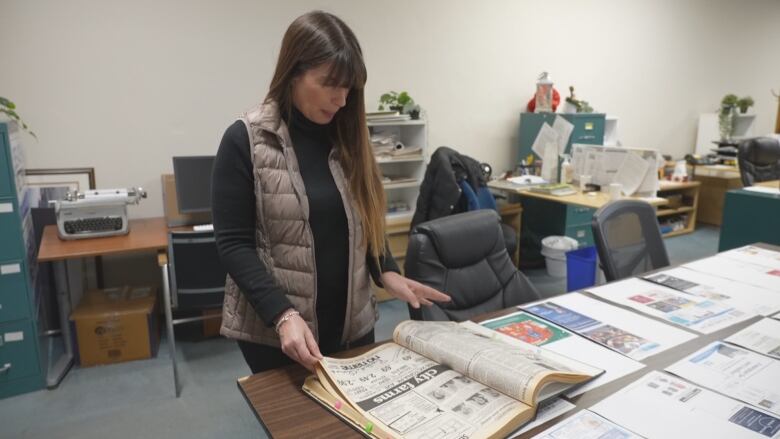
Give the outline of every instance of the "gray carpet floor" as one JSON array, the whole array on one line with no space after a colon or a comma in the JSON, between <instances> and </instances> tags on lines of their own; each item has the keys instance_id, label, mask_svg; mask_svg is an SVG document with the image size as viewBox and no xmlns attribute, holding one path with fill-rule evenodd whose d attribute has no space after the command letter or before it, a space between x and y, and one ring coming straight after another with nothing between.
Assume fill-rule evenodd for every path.
<instances>
[{"instance_id":1,"label":"gray carpet floor","mask_svg":"<svg viewBox=\"0 0 780 439\"><path fill-rule=\"evenodd\" d=\"M169 348L163 339L157 358L108 366L73 368L56 389L40 391L0 400L0 438L75 438L90 439L119 438L266 438L265 434L237 388L236 379L248 375L249 371L235 342L220 338L184 342L177 337L177 351L183 388L181 398L175 398ZM695 233L666 239L666 245L673 265L717 253L718 228L699 226ZM380 320L376 328L377 340L388 339L397 323L409 317L406 305L397 301L380 303ZM549 276L542 270L530 270L526 273L544 296L548 297L565 292L565 280Z\"/></svg>"}]
</instances>

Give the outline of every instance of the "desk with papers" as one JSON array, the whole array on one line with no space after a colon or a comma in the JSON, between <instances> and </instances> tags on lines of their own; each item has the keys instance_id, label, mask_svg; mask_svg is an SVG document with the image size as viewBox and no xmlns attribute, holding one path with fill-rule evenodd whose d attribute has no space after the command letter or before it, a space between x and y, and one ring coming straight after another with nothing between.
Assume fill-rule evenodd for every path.
<instances>
[{"instance_id":1,"label":"desk with papers","mask_svg":"<svg viewBox=\"0 0 780 439\"><path fill-rule=\"evenodd\" d=\"M565 394L540 410L536 418L511 437L546 437L553 438L598 437L609 433L624 437L685 437L780 438L780 336L777 331L780 308L780 246L756 244L676 267L669 267L643 275L643 279L630 279L563 295L481 316L482 325L503 334L583 361L606 370L602 376ZM300 366L294 365L238 379L238 386L270 437L279 438L313 436L322 437L361 437L360 433L307 397L300 389L308 372ZM343 353L350 356L366 350L371 346Z\"/></svg>"}]
</instances>

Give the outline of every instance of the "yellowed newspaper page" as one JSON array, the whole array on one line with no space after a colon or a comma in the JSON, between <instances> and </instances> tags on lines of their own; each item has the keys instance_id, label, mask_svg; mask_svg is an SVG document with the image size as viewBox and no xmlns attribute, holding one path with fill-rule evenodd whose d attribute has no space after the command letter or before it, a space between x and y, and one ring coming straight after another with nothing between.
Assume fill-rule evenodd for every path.
<instances>
[{"instance_id":1,"label":"yellowed newspaper page","mask_svg":"<svg viewBox=\"0 0 780 439\"><path fill-rule=\"evenodd\" d=\"M379 423L380 428L394 437L447 439L452 438L478 438L491 437L499 431L511 431L532 417L532 409L524 404L459 373L394 343L387 343L360 356L347 359L324 358L321 362L320 381L329 392L343 397L346 403L369 419Z\"/></svg>"},{"instance_id":2,"label":"yellowed newspaper page","mask_svg":"<svg viewBox=\"0 0 780 439\"><path fill-rule=\"evenodd\" d=\"M562 356L528 344L509 344L492 335L491 331L474 324L459 324L452 322L433 322L405 321L398 325L394 333L394 339L397 343L484 384L500 391L532 406L536 404L535 398L540 389L540 384L546 377L555 374L557 379L572 382L584 381L589 376L596 376L601 370L577 362L582 368L576 370L564 362Z\"/></svg>"}]
</instances>

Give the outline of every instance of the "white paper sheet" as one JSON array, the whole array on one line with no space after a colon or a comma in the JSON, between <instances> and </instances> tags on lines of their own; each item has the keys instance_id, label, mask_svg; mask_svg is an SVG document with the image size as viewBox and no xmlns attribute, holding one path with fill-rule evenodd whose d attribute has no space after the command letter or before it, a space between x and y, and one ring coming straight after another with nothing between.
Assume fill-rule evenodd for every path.
<instances>
[{"instance_id":1,"label":"white paper sheet","mask_svg":"<svg viewBox=\"0 0 780 439\"><path fill-rule=\"evenodd\" d=\"M547 144L544 148L544 152L541 173L542 178L550 182L556 182L557 180L558 158L557 145Z\"/></svg>"},{"instance_id":2,"label":"white paper sheet","mask_svg":"<svg viewBox=\"0 0 780 439\"><path fill-rule=\"evenodd\" d=\"M590 382L564 393L569 397L574 397L605 384L644 368L643 364L600 345L550 322L525 312L520 311L501 317L479 323L484 326L498 331L501 337L512 337L538 346L605 370L603 374Z\"/></svg>"},{"instance_id":3,"label":"white paper sheet","mask_svg":"<svg viewBox=\"0 0 780 439\"><path fill-rule=\"evenodd\" d=\"M735 259L719 255L687 263L683 265L684 267L716 276L756 286L767 289L771 291L780 291L780 270L773 269L760 265L745 262Z\"/></svg>"},{"instance_id":4,"label":"white paper sheet","mask_svg":"<svg viewBox=\"0 0 780 439\"><path fill-rule=\"evenodd\" d=\"M674 364L666 368L667 371L700 385L768 411L780 416L780 361L758 354L737 346L716 341Z\"/></svg>"},{"instance_id":5,"label":"white paper sheet","mask_svg":"<svg viewBox=\"0 0 780 439\"><path fill-rule=\"evenodd\" d=\"M614 182L622 185L622 191L624 195L629 196L633 194L641 185L650 166L642 157L633 152L628 152L625 156L614 178Z\"/></svg>"},{"instance_id":6,"label":"white paper sheet","mask_svg":"<svg viewBox=\"0 0 780 439\"><path fill-rule=\"evenodd\" d=\"M534 437L534 439L642 439L642 437L637 435L622 427L588 410L583 410L551 427Z\"/></svg>"},{"instance_id":7,"label":"white paper sheet","mask_svg":"<svg viewBox=\"0 0 780 439\"><path fill-rule=\"evenodd\" d=\"M725 341L780 360L780 321L772 319L765 318L738 332L727 338Z\"/></svg>"},{"instance_id":8,"label":"white paper sheet","mask_svg":"<svg viewBox=\"0 0 780 439\"><path fill-rule=\"evenodd\" d=\"M518 436L546 422L572 410L577 407L575 405L561 398L556 398L552 403L546 404L539 408L535 419L531 422L525 425L520 429L508 435L511 438Z\"/></svg>"},{"instance_id":9,"label":"white paper sheet","mask_svg":"<svg viewBox=\"0 0 780 439\"><path fill-rule=\"evenodd\" d=\"M578 293L568 293L534 304L525 305L521 308L546 320L550 321L635 360L643 359L695 338L694 334L639 315Z\"/></svg>"},{"instance_id":10,"label":"white paper sheet","mask_svg":"<svg viewBox=\"0 0 780 439\"><path fill-rule=\"evenodd\" d=\"M748 319L754 317L754 313L734 307L725 303L683 293L669 288L636 278L631 278L626 280L586 289L591 293L610 301L633 308L643 313L661 318L671 323L703 333L708 334Z\"/></svg>"},{"instance_id":11,"label":"white paper sheet","mask_svg":"<svg viewBox=\"0 0 780 439\"><path fill-rule=\"evenodd\" d=\"M548 123L543 123L532 146L532 151L544 160L545 150L548 145L553 145L557 153L558 138L558 134Z\"/></svg>"},{"instance_id":12,"label":"white paper sheet","mask_svg":"<svg viewBox=\"0 0 780 439\"><path fill-rule=\"evenodd\" d=\"M767 268L771 270L776 270L780 271L780 252L770 250L755 246L750 245L723 252L718 254L719 257L727 258L737 260L744 263L756 265ZM780 219L778 219L778 226L780 227ZM780 229L778 229L778 233L780 233Z\"/></svg>"},{"instance_id":13,"label":"white paper sheet","mask_svg":"<svg viewBox=\"0 0 780 439\"><path fill-rule=\"evenodd\" d=\"M752 186L748 187L742 188L747 191L769 194L774 195L780 195L780 189L760 186Z\"/></svg>"},{"instance_id":14,"label":"white paper sheet","mask_svg":"<svg viewBox=\"0 0 780 439\"><path fill-rule=\"evenodd\" d=\"M648 438L678 439L703 438L753 439L780 439L780 419L767 412L700 387L673 376L661 372L653 371L619 391L592 406L590 410L636 433Z\"/></svg>"},{"instance_id":15,"label":"white paper sheet","mask_svg":"<svg viewBox=\"0 0 780 439\"><path fill-rule=\"evenodd\" d=\"M766 289L700 272L683 267L679 267L644 276L643 278L692 295L724 302L731 306L764 316L768 316L780 312L780 294Z\"/></svg>"},{"instance_id":16,"label":"white paper sheet","mask_svg":"<svg viewBox=\"0 0 780 439\"><path fill-rule=\"evenodd\" d=\"M557 115L552 126L553 130L557 133L558 154L565 154L565 148L570 138L572 132L574 128L574 125L561 116Z\"/></svg>"}]
</instances>

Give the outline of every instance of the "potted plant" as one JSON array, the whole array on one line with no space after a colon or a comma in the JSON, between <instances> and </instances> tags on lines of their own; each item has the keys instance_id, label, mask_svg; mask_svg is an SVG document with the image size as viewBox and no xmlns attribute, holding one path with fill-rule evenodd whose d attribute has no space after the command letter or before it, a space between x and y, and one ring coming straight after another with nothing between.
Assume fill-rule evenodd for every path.
<instances>
[{"instance_id":1,"label":"potted plant","mask_svg":"<svg viewBox=\"0 0 780 439\"><path fill-rule=\"evenodd\" d=\"M13 102L6 98L0 96L0 113L5 115L20 126L26 131L33 137L37 140L36 134L30 130L26 123L22 120L16 111L16 106Z\"/></svg>"},{"instance_id":2,"label":"potted plant","mask_svg":"<svg viewBox=\"0 0 780 439\"><path fill-rule=\"evenodd\" d=\"M574 87L570 85L569 90L571 95L565 98L566 105L566 109L563 111L566 113L593 113L594 109L590 106L588 102L580 99L576 99L574 92Z\"/></svg>"},{"instance_id":3,"label":"potted plant","mask_svg":"<svg viewBox=\"0 0 780 439\"><path fill-rule=\"evenodd\" d=\"M750 107L754 105L754 101L751 96L746 96L739 99L736 104L739 109L741 114L745 114Z\"/></svg>"},{"instance_id":4,"label":"potted plant","mask_svg":"<svg viewBox=\"0 0 780 439\"><path fill-rule=\"evenodd\" d=\"M416 104L409 94L405 91L399 92L391 91L381 95L378 110L383 111L387 109L404 114L409 114L412 119L418 119L420 112L420 106Z\"/></svg>"},{"instance_id":5,"label":"potted plant","mask_svg":"<svg viewBox=\"0 0 780 439\"><path fill-rule=\"evenodd\" d=\"M718 118L719 124L719 132L721 141L726 141L730 139L733 128L734 109L736 108L739 98L733 94L726 94L721 101L721 107Z\"/></svg>"}]
</instances>

